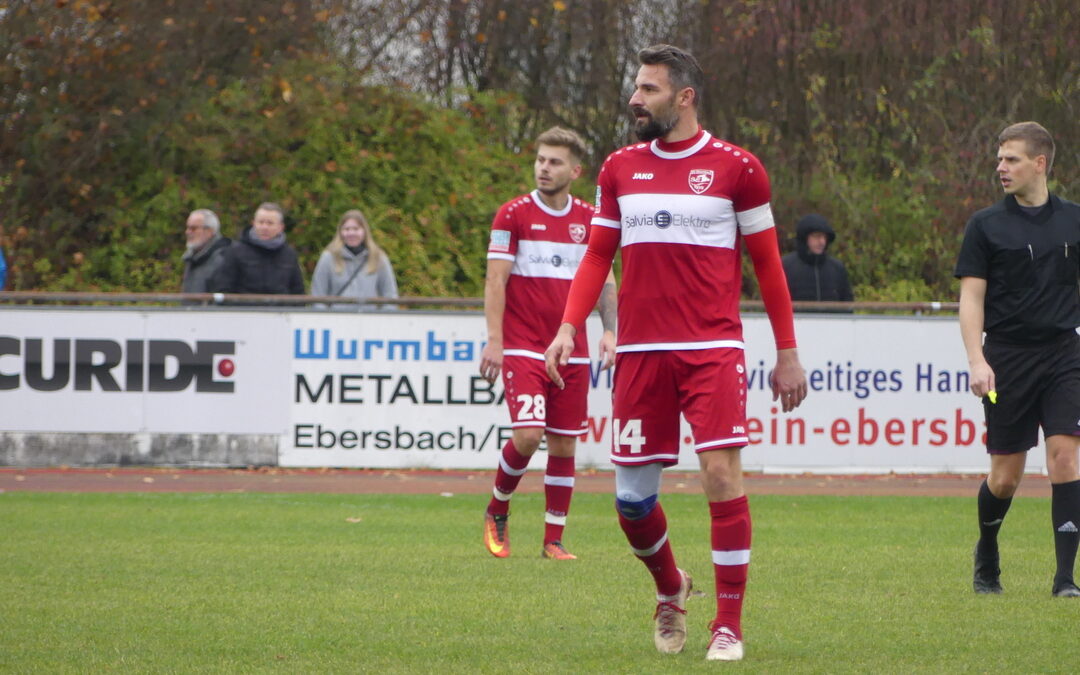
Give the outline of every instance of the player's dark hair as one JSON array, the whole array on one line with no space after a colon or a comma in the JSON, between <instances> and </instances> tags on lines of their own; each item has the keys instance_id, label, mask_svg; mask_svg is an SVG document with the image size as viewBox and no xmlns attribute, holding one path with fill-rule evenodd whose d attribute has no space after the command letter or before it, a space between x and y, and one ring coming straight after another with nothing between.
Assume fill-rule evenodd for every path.
<instances>
[{"instance_id":1,"label":"player's dark hair","mask_svg":"<svg viewBox=\"0 0 1080 675\"><path fill-rule=\"evenodd\" d=\"M1049 174L1054 159L1055 145L1051 135L1041 124L1033 121L1027 121L1013 124L1007 127L998 136L999 146L1009 141L1018 140L1024 141L1028 156L1032 158L1042 155L1046 156L1047 165L1045 173Z\"/></svg>"},{"instance_id":2,"label":"player's dark hair","mask_svg":"<svg viewBox=\"0 0 1080 675\"><path fill-rule=\"evenodd\" d=\"M586 150L585 143L579 134L569 129L556 126L547 130L538 136L536 140L537 145L546 145L556 147L566 147L574 157L580 161L586 156Z\"/></svg>"},{"instance_id":3,"label":"player's dark hair","mask_svg":"<svg viewBox=\"0 0 1080 675\"><path fill-rule=\"evenodd\" d=\"M694 105L700 109L704 90L704 73L696 58L690 53L680 48L666 44L657 44L640 50L638 54L639 62L643 65L666 65L669 70L669 78L675 90L678 91L688 87L694 90Z\"/></svg>"}]
</instances>

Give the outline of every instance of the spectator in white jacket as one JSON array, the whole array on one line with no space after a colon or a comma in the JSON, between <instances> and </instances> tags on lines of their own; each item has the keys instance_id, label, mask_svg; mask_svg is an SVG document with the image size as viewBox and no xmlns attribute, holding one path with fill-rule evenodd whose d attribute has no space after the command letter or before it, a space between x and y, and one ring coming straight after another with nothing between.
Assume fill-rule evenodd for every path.
<instances>
[{"instance_id":1,"label":"spectator in white jacket","mask_svg":"<svg viewBox=\"0 0 1080 675\"><path fill-rule=\"evenodd\" d=\"M364 299L373 297L390 298L398 297L397 285L391 263L384 251L375 243L369 223L360 210L348 210L340 219L335 236L322 253L315 268L311 284L311 294L317 296L339 296ZM353 305L342 303L330 306L335 309L372 309L372 304ZM397 305L383 304L378 309L397 309Z\"/></svg>"}]
</instances>

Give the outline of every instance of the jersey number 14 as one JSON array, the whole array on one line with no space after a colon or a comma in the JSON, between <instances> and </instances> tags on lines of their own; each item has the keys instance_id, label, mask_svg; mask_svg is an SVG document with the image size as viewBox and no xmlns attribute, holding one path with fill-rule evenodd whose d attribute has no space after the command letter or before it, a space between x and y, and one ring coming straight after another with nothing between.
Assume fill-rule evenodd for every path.
<instances>
[{"instance_id":1,"label":"jersey number 14","mask_svg":"<svg viewBox=\"0 0 1080 675\"><path fill-rule=\"evenodd\" d=\"M634 419L626 420L624 423L617 418L613 420L613 434L615 439L616 445L621 448L624 446L628 447L631 454L641 453L646 442L646 438L642 433L642 419Z\"/></svg>"}]
</instances>

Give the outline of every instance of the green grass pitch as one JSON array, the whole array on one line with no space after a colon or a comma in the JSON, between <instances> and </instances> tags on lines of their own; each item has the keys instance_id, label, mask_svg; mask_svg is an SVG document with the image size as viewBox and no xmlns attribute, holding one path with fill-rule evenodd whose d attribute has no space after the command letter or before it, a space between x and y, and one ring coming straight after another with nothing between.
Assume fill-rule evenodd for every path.
<instances>
[{"instance_id":1,"label":"green grass pitch","mask_svg":"<svg viewBox=\"0 0 1080 675\"><path fill-rule=\"evenodd\" d=\"M487 496L227 494L66 494L8 492L0 495L0 672L82 672L663 673L731 669L753 673L1077 672L1080 601L1050 598L1054 557L1047 499L1017 498L1002 532L1004 596L979 598L970 591L970 555L975 537L974 498L750 496L755 536L744 620L748 656L741 664L705 663L706 626L714 611L706 506L701 496L664 495L676 555L704 593L688 602L690 635L686 652L668 657L654 652L651 635L652 589L649 575L628 551L607 495L575 495L565 542L579 561L541 560L542 494L517 495L511 520L512 558L495 560L481 548L481 516Z\"/></svg>"}]
</instances>

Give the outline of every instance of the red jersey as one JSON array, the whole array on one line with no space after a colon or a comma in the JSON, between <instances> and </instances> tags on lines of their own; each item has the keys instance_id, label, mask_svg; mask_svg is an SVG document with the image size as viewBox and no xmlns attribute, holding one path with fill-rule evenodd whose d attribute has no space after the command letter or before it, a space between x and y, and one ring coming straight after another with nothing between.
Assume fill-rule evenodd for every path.
<instances>
[{"instance_id":1,"label":"red jersey","mask_svg":"<svg viewBox=\"0 0 1080 675\"><path fill-rule=\"evenodd\" d=\"M769 202L771 191L767 174L757 158L745 150L700 131L695 137L678 143L639 143L616 151L607 158L598 177L596 208L591 224L620 230L623 271L619 295L618 352L743 347L739 306L741 287L740 237L775 227Z\"/></svg>"},{"instance_id":2,"label":"red jersey","mask_svg":"<svg viewBox=\"0 0 1080 675\"><path fill-rule=\"evenodd\" d=\"M487 258L514 262L507 285L503 328L504 354L524 356L542 360L546 349L559 327L571 282L587 247L589 224L594 212L589 204L571 196L565 208L556 212L541 201L537 190L504 203L493 220ZM589 363L587 338L584 329L577 334L571 363Z\"/></svg>"}]
</instances>

